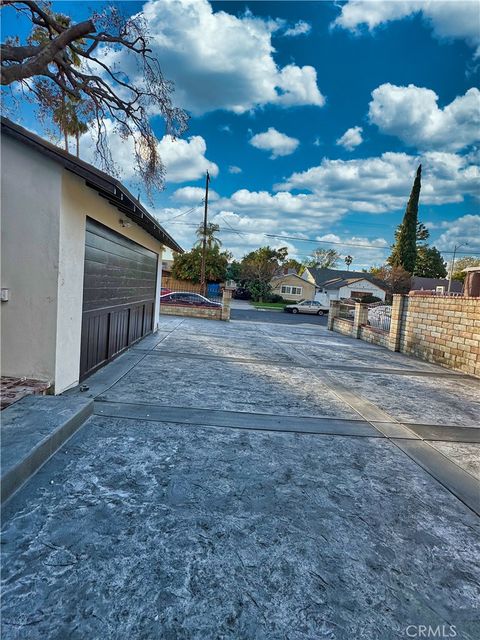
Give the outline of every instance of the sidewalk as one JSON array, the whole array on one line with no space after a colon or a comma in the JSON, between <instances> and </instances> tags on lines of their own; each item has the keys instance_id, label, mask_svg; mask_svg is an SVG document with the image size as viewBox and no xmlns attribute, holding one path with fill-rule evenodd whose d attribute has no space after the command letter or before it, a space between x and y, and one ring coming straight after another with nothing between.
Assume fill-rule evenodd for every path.
<instances>
[{"instance_id":1,"label":"sidewalk","mask_svg":"<svg viewBox=\"0 0 480 640\"><path fill-rule=\"evenodd\" d=\"M156 638L334 639L369 638L381 640L404 638L407 625L455 625L457 637L475 640L480 632L477 613L479 506L479 380L329 332L323 327L245 322L220 322L164 317L158 331L86 381L90 389L81 396L95 399L94 415L7 505L4 515L3 576L3 638Z\"/></svg>"}]
</instances>

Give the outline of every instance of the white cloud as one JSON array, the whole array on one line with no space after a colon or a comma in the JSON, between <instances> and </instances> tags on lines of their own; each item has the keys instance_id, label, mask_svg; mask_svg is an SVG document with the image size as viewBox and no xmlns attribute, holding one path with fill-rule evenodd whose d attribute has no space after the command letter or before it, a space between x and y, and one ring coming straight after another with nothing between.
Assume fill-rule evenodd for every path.
<instances>
[{"instance_id":1,"label":"white cloud","mask_svg":"<svg viewBox=\"0 0 480 640\"><path fill-rule=\"evenodd\" d=\"M316 137L313 143L314 146L318 146L317 147L322 145L322 142L320 138L318 137Z\"/></svg>"},{"instance_id":2,"label":"white cloud","mask_svg":"<svg viewBox=\"0 0 480 640\"><path fill-rule=\"evenodd\" d=\"M232 174L238 174L242 173L242 169L239 167L235 165L230 165L228 168L228 172Z\"/></svg>"},{"instance_id":3,"label":"white cloud","mask_svg":"<svg viewBox=\"0 0 480 640\"><path fill-rule=\"evenodd\" d=\"M219 171L218 166L206 158L206 142L202 136L193 136L186 139L174 139L170 136L164 136L158 143L158 151L166 169L166 183L173 183L193 181L203 177L208 169L212 177L216 177ZM135 179L134 144L132 139L122 140L110 120L105 120L104 123L111 152L121 180L128 180ZM89 162L95 163L95 144L90 133L82 134L80 146L81 157Z\"/></svg>"},{"instance_id":4,"label":"white cloud","mask_svg":"<svg viewBox=\"0 0 480 640\"><path fill-rule=\"evenodd\" d=\"M413 182L414 173L419 163L423 164L422 185L420 204L443 204L463 201L465 194L478 196L479 168L472 164L467 156L461 156L451 153L429 152L420 157L413 156L403 153L387 152L378 157L350 160L349 161L324 159L321 164L306 171L292 174L286 181L275 187L282 191L296 189L307 190L342 210L359 211L370 213L380 213L402 209L406 204Z\"/></svg>"},{"instance_id":5,"label":"white cloud","mask_svg":"<svg viewBox=\"0 0 480 640\"><path fill-rule=\"evenodd\" d=\"M342 260L347 254L353 257L353 262L350 268L353 271L357 271L375 264L383 264L390 252L390 242L383 238L375 238L371 239L361 236L347 236L341 237L333 233L316 236L319 246L327 248L333 248L339 252L342 257L339 262L339 268L346 268Z\"/></svg>"},{"instance_id":6,"label":"white cloud","mask_svg":"<svg viewBox=\"0 0 480 640\"><path fill-rule=\"evenodd\" d=\"M477 0L445 0L441 1L409 0L381 1L357 0L350 0L345 4L341 6L341 12L333 24L357 33L361 24L372 30L378 26L388 22L401 19L420 13L425 21L432 27L434 35L439 38L452 38L463 39L471 46L476 48L476 56L480 51L479 11Z\"/></svg>"},{"instance_id":7,"label":"white cloud","mask_svg":"<svg viewBox=\"0 0 480 640\"><path fill-rule=\"evenodd\" d=\"M325 100L318 88L315 68L307 65L302 67L292 64L282 67L275 62L271 35L281 28L284 21L258 18L247 11L239 17L220 10L215 13L207 0L148 0L142 8L152 36L151 44L153 55L159 60L163 74L175 83L174 101L197 116L220 108L240 114L267 104L276 104L281 106L300 105L311 105L322 106ZM132 55L124 52L110 52L108 63L131 76L137 74Z\"/></svg>"},{"instance_id":8,"label":"white cloud","mask_svg":"<svg viewBox=\"0 0 480 640\"><path fill-rule=\"evenodd\" d=\"M372 100L369 105L369 119L384 133L397 136L406 143L417 148L455 150L471 145L480 139L480 91L475 88L469 89L464 96L459 96L443 108L438 107L438 95L430 89L417 87L411 84L407 87L393 85L386 82L372 92Z\"/></svg>"},{"instance_id":9,"label":"white cloud","mask_svg":"<svg viewBox=\"0 0 480 640\"><path fill-rule=\"evenodd\" d=\"M441 226L446 229L436 240L432 241L439 250L449 251L453 251L455 246L460 244L467 243L467 246L463 246L460 250L463 252L480 252L480 215L467 214L455 220L441 223Z\"/></svg>"},{"instance_id":10,"label":"white cloud","mask_svg":"<svg viewBox=\"0 0 480 640\"><path fill-rule=\"evenodd\" d=\"M291 155L297 148L299 144L299 140L278 131L273 127L269 127L267 131L265 132L254 135L249 141L251 145L259 149L264 150L271 151L270 159L275 159L281 156Z\"/></svg>"},{"instance_id":11,"label":"white cloud","mask_svg":"<svg viewBox=\"0 0 480 640\"><path fill-rule=\"evenodd\" d=\"M337 145L342 146L346 149L350 151L352 150L363 142L362 133L363 129L359 126L355 126L348 129L336 142Z\"/></svg>"},{"instance_id":12,"label":"white cloud","mask_svg":"<svg viewBox=\"0 0 480 640\"><path fill-rule=\"evenodd\" d=\"M289 37L295 37L301 35L305 35L311 32L311 25L303 20L299 20L294 26L289 28L285 31L283 35Z\"/></svg>"},{"instance_id":13,"label":"white cloud","mask_svg":"<svg viewBox=\"0 0 480 640\"><path fill-rule=\"evenodd\" d=\"M171 196L172 200L184 203L195 204L200 203L204 200L205 196L205 189L201 187L186 186L176 190ZM215 201L219 198L218 194L214 191L210 189L209 192L209 202Z\"/></svg>"}]
</instances>

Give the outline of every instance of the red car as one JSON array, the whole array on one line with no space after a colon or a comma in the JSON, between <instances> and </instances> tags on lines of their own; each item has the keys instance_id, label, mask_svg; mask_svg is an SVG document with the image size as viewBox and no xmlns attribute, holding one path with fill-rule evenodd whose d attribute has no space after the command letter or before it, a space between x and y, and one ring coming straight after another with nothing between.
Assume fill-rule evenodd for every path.
<instances>
[{"instance_id":1,"label":"red car","mask_svg":"<svg viewBox=\"0 0 480 640\"><path fill-rule=\"evenodd\" d=\"M197 293L183 292L173 292L160 296L160 304L164 303L166 304L178 306L194 306L212 308L218 308L223 305L220 303L214 302Z\"/></svg>"},{"instance_id":2,"label":"red car","mask_svg":"<svg viewBox=\"0 0 480 640\"><path fill-rule=\"evenodd\" d=\"M172 290L168 288L162 287L161 290L161 296L171 293L172 293Z\"/></svg>"}]
</instances>

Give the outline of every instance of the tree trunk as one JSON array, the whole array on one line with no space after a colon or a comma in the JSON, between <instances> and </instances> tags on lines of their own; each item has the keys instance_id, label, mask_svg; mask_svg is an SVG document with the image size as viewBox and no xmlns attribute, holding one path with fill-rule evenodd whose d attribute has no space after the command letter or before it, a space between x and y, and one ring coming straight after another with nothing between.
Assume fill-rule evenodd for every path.
<instances>
[{"instance_id":1,"label":"tree trunk","mask_svg":"<svg viewBox=\"0 0 480 640\"><path fill-rule=\"evenodd\" d=\"M76 136L76 155L78 159L79 157L79 141L80 137L79 132L77 129Z\"/></svg>"}]
</instances>

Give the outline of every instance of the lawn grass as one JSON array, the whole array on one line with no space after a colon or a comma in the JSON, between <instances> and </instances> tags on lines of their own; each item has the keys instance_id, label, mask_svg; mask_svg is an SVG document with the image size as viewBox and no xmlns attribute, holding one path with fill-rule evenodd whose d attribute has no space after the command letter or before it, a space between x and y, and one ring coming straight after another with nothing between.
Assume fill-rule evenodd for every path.
<instances>
[{"instance_id":1,"label":"lawn grass","mask_svg":"<svg viewBox=\"0 0 480 640\"><path fill-rule=\"evenodd\" d=\"M277 309L282 309L284 308L286 303L278 303L258 302L251 302L252 306L256 308Z\"/></svg>"}]
</instances>

